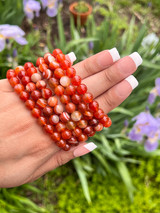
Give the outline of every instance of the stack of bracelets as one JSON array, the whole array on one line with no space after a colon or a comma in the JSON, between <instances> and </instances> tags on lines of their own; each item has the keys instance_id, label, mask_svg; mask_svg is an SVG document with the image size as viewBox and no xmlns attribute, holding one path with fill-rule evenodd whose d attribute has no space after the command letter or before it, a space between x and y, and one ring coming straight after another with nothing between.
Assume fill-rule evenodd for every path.
<instances>
[{"instance_id":1,"label":"stack of bracelets","mask_svg":"<svg viewBox=\"0 0 160 213\"><path fill-rule=\"evenodd\" d=\"M66 151L68 151L72 146L76 146L81 142L86 141L90 137L94 135L96 131L101 131L105 127L109 127L112 123L110 118L104 114L103 110L99 108L99 105L97 101L93 100L93 95L87 91L87 86L81 83L81 76L76 75L76 71L72 66L71 61L64 55L60 49L55 49L52 54L47 52L43 57L39 57L36 62L36 67L30 62L25 63L24 66L19 66L14 69L8 69L6 76L14 90L19 96L21 100L25 102L26 107L31 110L32 116L36 117L38 122L50 136L53 141L59 147Z\"/></svg>"}]
</instances>

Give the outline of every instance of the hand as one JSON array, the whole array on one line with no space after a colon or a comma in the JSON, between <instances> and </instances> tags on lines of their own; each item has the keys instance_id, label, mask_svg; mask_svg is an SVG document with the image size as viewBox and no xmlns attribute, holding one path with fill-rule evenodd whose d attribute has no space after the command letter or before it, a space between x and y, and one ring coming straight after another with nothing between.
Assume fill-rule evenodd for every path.
<instances>
[{"instance_id":1,"label":"hand","mask_svg":"<svg viewBox=\"0 0 160 213\"><path fill-rule=\"evenodd\" d=\"M0 107L0 187L3 188L18 186L28 182L34 181L49 171L54 169L74 158L86 154L93 150L96 146L92 143L87 144L84 142L66 152L57 147L50 138L37 123L36 119L32 117L31 113L24 105L15 92L14 92L7 79L0 80L0 98L1 102ZM95 99L99 102L100 107L107 113L123 102L131 93L134 87L138 85L137 81L131 74L135 72L137 68L142 62L142 60L138 53L135 53L130 56L127 56L119 60L119 54L115 48L110 51L106 50L99 53L75 65L74 66L77 72L82 78L84 83L88 86L88 90L93 94Z\"/></svg>"}]
</instances>

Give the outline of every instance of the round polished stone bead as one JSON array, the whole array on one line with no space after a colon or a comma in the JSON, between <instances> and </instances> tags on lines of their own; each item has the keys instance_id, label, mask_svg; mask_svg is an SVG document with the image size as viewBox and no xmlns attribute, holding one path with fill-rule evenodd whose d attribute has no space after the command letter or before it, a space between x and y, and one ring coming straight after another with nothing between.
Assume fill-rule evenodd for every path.
<instances>
[{"instance_id":1,"label":"round polished stone bead","mask_svg":"<svg viewBox=\"0 0 160 213\"><path fill-rule=\"evenodd\" d=\"M60 64L59 63L55 61L51 61L49 64L49 68L53 71L58 68L60 68Z\"/></svg>"},{"instance_id":2,"label":"round polished stone bead","mask_svg":"<svg viewBox=\"0 0 160 213\"><path fill-rule=\"evenodd\" d=\"M24 101L27 101L28 100L30 96L28 92L24 91L21 91L20 95L20 99Z\"/></svg>"},{"instance_id":3,"label":"round polished stone bead","mask_svg":"<svg viewBox=\"0 0 160 213\"><path fill-rule=\"evenodd\" d=\"M40 72L44 72L47 68L48 70L48 65L44 63L45 64L40 64L38 68Z\"/></svg>"},{"instance_id":4,"label":"round polished stone bead","mask_svg":"<svg viewBox=\"0 0 160 213\"><path fill-rule=\"evenodd\" d=\"M59 120L59 116L57 115L51 115L49 119L50 124L54 125L58 124Z\"/></svg>"},{"instance_id":5,"label":"round polished stone bead","mask_svg":"<svg viewBox=\"0 0 160 213\"><path fill-rule=\"evenodd\" d=\"M98 125L94 127L94 130L97 131L101 131L103 128L103 124L99 123Z\"/></svg>"},{"instance_id":6,"label":"round polished stone bead","mask_svg":"<svg viewBox=\"0 0 160 213\"><path fill-rule=\"evenodd\" d=\"M111 119L106 115L105 114L103 118L98 121L103 124L104 127L110 127L112 123Z\"/></svg>"},{"instance_id":7,"label":"round polished stone bead","mask_svg":"<svg viewBox=\"0 0 160 213\"><path fill-rule=\"evenodd\" d=\"M68 113L73 113L76 109L76 105L70 102L67 104L66 104L65 108Z\"/></svg>"},{"instance_id":8,"label":"round polished stone bead","mask_svg":"<svg viewBox=\"0 0 160 213\"><path fill-rule=\"evenodd\" d=\"M32 115L36 118L40 117L41 115L41 110L37 108L33 108L32 111Z\"/></svg>"},{"instance_id":9,"label":"round polished stone bead","mask_svg":"<svg viewBox=\"0 0 160 213\"><path fill-rule=\"evenodd\" d=\"M35 90L36 90L36 86L35 83L31 82L29 82L26 86L26 90L27 92L31 92Z\"/></svg>"},{"instance_id":10,"label":"round polished stone bead","mask_svg":"<svg viewBox=\"0 0 160 213\"><path fill-rule=\"evenodd\" d=\"M71 119L76 122L79 121L80 121L81 117L82 119L82 114L78 111L74 111L71 115Z\"/></svg>"},{"instance_id":11,"label":"round polished stone bead","mask_svg":"<svg viewBox=\"0 0 160 213\"><path fill-rule=\"evenodd\" d=\"M71 79L71 83L75 86L79 86L81 83L81 77L77 75L76 75Z\"/></svg>"},{"instance_id":12,"label":"round polished stone bead","mask_svg":"<svg viewBox=\"0 0 160 213\"><path fill-rule=\"evenodd\" d=\"M24 91L24 86L21 84L16 84L14 87L14 91L19 94L20 93L23 91Z\"/></svg>"},{"instance_id":13,"label":"round polished stone bead","mask_svg":"<svg viewBox=\"0 0 160 213\"><path fill-rule=\"evenodd\" d=\"M71 67L66 70L66 74L69 78L73 78L76 74L76 70L72 67Z\"/></svg>"},{"instance_id":14,"label":"round polished stone bead","mask_svg":"<svg viewBox=\"0 0 160 213\"><path fill-rule=\"evenodd\" d=\"M44 58L45 62L48 64L52 61L55 61L55 59L51 53L45 53ZM52 57L52 60L51 59Z\"/></svg>"},{"instance_id":15,"label":"round polished stone bead","mask_svg":"<svg viewBox=\"0 0 160 213\"><path fill-rule=\"evenodd\" d=\"M26 74L30 77L35 73L37 73L37 69L34 67L30 67L32 68L28 68L26 72Z\"/></svg>"},{"instance_id":16,"label":"round polished stone bead","mask_svg":"<svg viewBox=\"0 0 160 213\"><path fill-rule=\"evenodd\" d=\"M31 96L33 100L37 101L38 99L42 97L42 95L40 91L39 90L35 90L31 92Z\"/></svg>"},{"instance_id":17,"label":"round polished stone bead","mask_svg":"<svg viewBox=\"0 0 160 213\"><path fill-rule=\"evenodd\" d=\"M52 115L53 113L53 108L52 108L48 106L47 106L43 108L43 114L48 117Z\"/></svg>"},{"instance_id":18,"label":"round polished stone bead","mask_svg":"<svg viewBox=\"0 0 160 213\"><path fill-rule=\"evenodd\" d=\"M96 132L94 131L92 131L92 132L88 134L88 137L90 137L94 136Z\"/></svg>"},{"instance_id":19,"label":"round polished stone bead","mask_svg":"<svg viewBox=\"0 0 160 213\"><path fill-rule=\"evenodd\" d=\"M65 71L63 69L59 68L57 68L56 70L55 68L54 74L55 78L59 79L64 76L65 76Z\"/></svg>"},{"instance_id":20,"label":"round polished stone bead","mask_svg":"<svg viewBox=\"0 0 160 213\"><path fill-rule=\"evenodd\" d=\"M25 103L26 107L31 110L35 107L35 101L34 101L30 99L28 99Z\"/></svg>"},{"instance_id":21,"label":"round polished stone bead","mask_svg":"<svg viewBox=\"0 0 160 213\"><path fill-rule=\"evenodd\" d=\"M63 111L63 106L58 104L58 105L55 106L54 109L55 114L61 114Z\"/></svg>"},{"instance_id":22,"label":"round polished stone bead","mask_svg":"<svg viewBox=\"0 0 160 213\"><path fill-rule=\"evenodd\" d=\"M68 61L68 60L64 60L60 62L60 64L61 68L65 70L71 66L71 62Z\"/></svg>"},{"instance_id":23,"label":"round polished stone bead","mask_svg":"<svg viewBox=\"0 0 160 213\"><path fill-rule=\"evenodd\" d=\"M89 120L89 125L93 126L93 127L98 125L99 121L97 119L93 118L94 119Z\"/></svg>"},{"instance_id":24,"label":"round polished stone bead","mask_svg":"<svg viewBox=\"0 0 160 213\"><path fill-rule=\"evenodd\" d=\"M38 107L42 109L46 107L47 105L47 100L43 98L39 98L41 99L38 99L36 103Z\"/></svg>"},{"instance_id":25,"label":"round polished stone bead","mask_svg":"<svg viewBox=\"0 0 160 213\"><path fill-rule=\"evenodd\" d=\"M82 133L82 130L78 127L76 127L72 132L72 133L75 137L79 137Z\"/></svg>"},{"instance_id":26,"label":"round polished stone bead","mask_svg":"<svg viewBox=\"0 0 160 213\"><path fill-rule=\"evenodd\" d=\"M46 88L47 85L45 81L43 80L39 80L38 82L37 80L36 87L36 88L40 90Z\"/></svg>"},{"instance_id":27,"label":"round polished stone bead","mask_svg":"<svg viewBox=\"0 0 160 213\"><path fill-rule=\"evenodd\" d=\"M62 95L60 98L61 103L65 104L69 103L70 99L70 96L66 95Z\"/></svg>"},{"instance_id":28,"label":"round polished stone bead","mask_svg":"<svg viewBox=\"0 0 160 213\"><path fill-rule=\"evenodd\" d=\"M7 79L9 79L13 77L16 77L16 74L14 70L13 69L9 69L6 74Z\"/></svg>"},{"instance_id":29,"label":"round polished stone bead","mask_svg":"<svg viewBox=\"0 0 160 213\"><path fill-rule=\"evenodd\" d=\"M57 55L56 56L57 63L58 61L59 63L64 60L65 60L65 55L63 53L61 53Z\"/></svg>"},{"instance_id":30,"label":"round polished stone bead","mask_svg":"<svg viewBox=\"0 0 160 213\"><path fill-rule=\"evenodd\" d=\"M47 70L44 70L42 74L43 76L43 78L48 79L52 77L53 76L53 72L49 69L45 69Z\"/></svg>"},{"instance_id":31,"label":"round polished stone bead","mask_svg":"<svg viewBox=\"0 0 160 213\"><path fill-rule=\"evenodd\" d=\"M61 137L65 140L67 140L71 138L72 134L72 132L70 130L66 129L61 133Z\"/></svg>"},{"instance_id":32,"label":"round polished stone bead","mask_svg":"<svg viewBox=\"0 0 160 213\"><path fill-rule=\"evenodd\" d=\"M64 87L65 87L69 86L71 81L69 77L67 76L62 76L60 79L60 84Z\"/></svg>"},{"instance_id":33,"label":"round polished stone bead","mask_svg":"<svg viewBox=\"0 0 160 213\"><path fill-rule=\"evenodd\" d=\"M54 96L50 96L52 97L49 97L48 101L48 105L51 107L53 107L57 105L58 101L58 99Z\"/></svg>"},{"instance_id":34,"label":"round polished stone bead","mask_svg":"<svg viewBox=\"0 0 160 213\"><path fill-rule=\"evenodd\" d=\"M69 121L70 119L70 115L66 112L62 112L62 114L60 116L60 120L65 123Z\"/></svg>"},{"instance_id":35,"label":"round polished stone bead","mask_svg":"<svg viewBox=\"0 0 160 213\"><path fill-rule=\"evenodd\" d=\"M70 130L74 130L76 127L76 123L72 121L68 121L66 124L66 128Z\"/></svg>"},{"instance_id":36,"label":"round polished stone bead","mask_svg":"<svg viewBox=\"0 0 160 213\"><path fill-rule=\"evenodd\" d=\"M62 139L59 140L61 141L56 142L56 145L61 148L64 148L66 144L66 141Z\"/></svg>"},{"instance_id":37,"label":"round polished stone bead","mask_svg":"<svg viewBox=\"0 0 160 213\"><path fill-rule=\"evenodd\" d=\"M81 95L86 93L87 91L87 86L84 84L80 84L77 88L77 92Z\"/></svg>"},{"instance_id":38,"label":"round polished stone bead","mask_svg":"<svg viewBox=\"0 0 160 213\"><path fill-rule=\"evenodd\" d=\"M43 126L47 124L47 118L43 116L40 116L37 121L38 121L38 125L39 123L42 127Z\"/></svg>"},{"instance_id":39,"label":"round polished stone bead","mask_svg":"<svg viewBox=\"0 0 160 213\"><path fill-rule=\"evenodd\" d=\"M85 120L83 119L77 122L77 126L82 129L86 128L88 124L89 123Z\"/></svg>"},{"instance_id":40,"label":"round polished stone bead","mask_svg":"<svg viewBox=\"0 0 160 213\"><path fill-rule=\"evenodd\" d=\"M88 107L87 104L86 104L82 102L83 103L79 103L78 108L78 110L82 112L83 114L86 110L87 112Z\"/></svg>"},{"instance_id":41,"label":"round polished stone bead","mask_svg":"<svg viewBox=\"0 0 160 213\"><path fill-rule=\"evenodd\" d=\"M26 71L25 70L21 70L18 74L18 78L21 79L26 75Z\"/></svg>"},{"instance_id":42,"label":"round polished stone bead","mask_svg":"<svg viewBox=\"0 0 160 213\"><path fill-rule=\"evenodd\" d=\"M84 119L89 120L91 120L93 117L93 113L90 111L86 111L83 113Z\"/></svg>"},{"instance_id":43,"label":"round polished stone bead","mask_svg":"<svg viewBox=\"0 0 160 213\"><path fill-rule=\"evenodd\" d=\"M15 87L16 84L19 84L20 81L19 80L17 77L11 77L9 80L10 85L13 87Z\"/></svg>"},{"instance_id":44,"label":"round polished stone bead","mask_svg":"<svg viewBox=\"0 0 160 213\"><path fill-rule=\"evenodd\" d=\"M94 117L98 119L99 119L103 118L104 114L104 111L102 109L98 109L94 114Z\"/></svg>"},{"instance_id":45,"label":"round polished stone bead","mask_svg":"<svg viewBox=\"0 0 160 213\"><path fill-rule=\"evenodd\" d=\"M58 132L63 132L65 130L66 126L64 123L60 122L58 123L57 123L55 127Z\"/></svg>"},{"instance_id":46,"label":"round polished stone bead","mask_svg":"<svg viewBox=\"0 0 160 213\"><path fill-rule=\"evenodd\" d=\"M57 48L53 50L52 55L56 58L57 55L60 54L64 54L61 52L63 51Z\"/></svg>"},{"instance_id":47,"label":"round polished stone bead","mask_svg":"<svg viewBox=\"0 0 160 213\"><path fill-rule=\"evenodd\" d=\"M68 140L67 139L67 143L69 143L71 145L78 145L79 144L77 138L73 136Z\"/></svg>"},{"instance_id":48,"label":"round polished stone bead","mask_svg":"<svg viewBox=\"0 0 160 213\"><path fill-rule=\"evenodd\" d=\"M27 71L29 68L34 67L33 63L29 62L26 62L24 65L24 69Z\"/></svg>"},{"instance_id":49,"label":"round polished stone bead","mask_svg":"<svg viewBox=\"0 0 160 213\"><path fill-rule=\"evenodd\" d=\"M47 88L43 88L45 89L42 89L42 97L46 99L47 99L52 96L52 93L51 89Z\"/></svg>"},{"instance_id":50,"label":"round polished stone bead","mask_svg":"<svg viewBox=\"0 0 160 213\"><path fill-rule=\"evenodd\" d=\"M66 147L61 148L65 151L69 151L71 147L67 142L65 146Z\"/></svg>"},{"instance_id":51,"label":"round polished stone bead","mask_svg":"<svg viewBox=\"0 0 160 213\"><path fill-rule=\"evenodd\" d=\"M78 138L79 143L80 142L84 142L87 141L88 138L86 134L81 134Z\"/></svg>"},{"instance_id":52,"label":"round polished stone bead","mask_svg":"<svg viewBox=\"0 0 160 213\"><path fill-rule=\"evenodd\" d=\"M59 85L59 80L57 80L57 79L53 77L49 79L48 82L49 86L53 89Z\"/></svg>"},{"instance_id":53,"label":"round polished stone bead","mask_svg":"<svg viewBox=\"0 0 160 213\"><path fill-rule=\"evenodd\" d=\"M15 73L18 77L18 73L22 70L24 70L24 67L23 66L19 66L15 68Z\"/></svg>"},{"instance_id":54,"label":"round polished stone bead","mask_svg":"<svg viewBox=\"0 0 160 213\"><path fill-rule=\"evenodd\" d=\"M93 131L93 130L92 126L87 126L83 131L86 135L87 133L87 135L92 133Z\"/></svg>"},{"instance_id":55,"label":"round polished stone bead","mask_svg":"<svg viewBox=\"0 0 160 213\"><path fill-rule=\"evenodd\" d=\"M63 95L64 91L64 87L63 87L60 85L58 85L54 90L55 94L58 96L59 96Z\"/></svg>"},{"instance_id":56,"label":"round polished stone bead","mask_svg":"<svg viewBox=\"0 0 160 213\"><path fill-rule=\"evenodd\" d=\"M71 95L75 94L76 90L74 86L72 85L68 85L70 86L66 87L65 92L66 95Z\"/></svg>"},{"instance_id":57,"label":"round polished stone bead","mask_svg":"<svg viewBox=\"0 0 160 213\"><path fill-rule=\"evenodd\" d=\"M48 124L47 123L44 127L44 129L47 133L52 134L53 134L54 130L54 127L52 125Z\"/></svg>"},{"instance_id":58,"label":"round polished stone bead","mask_svg":"<svg viewBox=\"0 0 160 213\"><path fill-rule=\"evenodd\" d=\"M97 101L92 101L94 102L89 103L89 109L93 111L94 112L95 112L99 109L99 105Z\"/></svg>"},{"instance_id":59,"label":"round polished stone bead","mask_svg":"<svg viewBox=\"0 0 160 213\"><path fill-rule=\"evenodd\" d=\"M81 101L81 96L77 94L73 94L75 95L72 95L71 99L74 104L79 104Z\"/></svg>"},{"instance_id":60,"label":"round polished stone bead","mask_svg":"<svg viewBox=\"0 0 160 213\"><path fill-rule=\"evenodd\" d=\"M31 80L29 76L23 76L21 80L21 82L23 85L27 85Z\"/></svg>"},{"instance_id":61,"label":"round polished stone bead","mask_svg":"<svg viewBox=\"0 0 160 213\"><path fill-rule=\"evenodd\" d=\"M39 67L40 64L44 64L45 62L44 58L43 57L39 57L36 62L36 66Z\"/></svg>"},{"instance_id":62,"label":"round polished stone bead","mask_svg":"<svg viewBox=\"0 0 160 213\"><path fill-rule=\"evenodd\" d=\"M82 97L83 101L86 103L91 103L93 100L93 95L92 94L88 92L89 93L85 93Z\"/></svg>"},{"instance_id":63,"label":"round polished stone bead","mask_svg":"<svg viewBox=\"0 0 160 213\"><path fill-rule=\"evenodd\" d=\"M60 133L58 132L53 132L53 134L51 134L51 139L55 142L56 142L60 141L61 137Z\"/></svg>"},{"instance_id":64,"label":"round polished stone bead","mask_svg":"<svg viewBox=\"0 0 160 213\"><path fill-rule=\"evenodd\" d=\"M35 83L36 83L42 79L41 75L38 73L34 73L33 75L32 73L31 80Z\"/></svg>"}]
</instances>

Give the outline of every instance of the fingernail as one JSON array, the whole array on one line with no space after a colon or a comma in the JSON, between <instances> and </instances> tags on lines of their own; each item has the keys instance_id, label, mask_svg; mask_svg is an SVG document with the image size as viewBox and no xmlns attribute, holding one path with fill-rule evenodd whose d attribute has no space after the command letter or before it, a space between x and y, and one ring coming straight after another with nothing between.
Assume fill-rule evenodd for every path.
<instances>
[{"instance_id":1,"label":"fingernail","mask_svg":"<svg viewBox=\"0 0 160 213\"><path fill-rule=\"evenodd\" d=\"M135 52L130 55L129 54L129 58L130 56L135 63L136 65L136 69L139 65L141 65L143 61L141 57L138 52Z\"/></svg>"},{"instance_id":2,"label":"fingernail","mask_svg":"<svg viewBox=\"0 0 160 213\"><path fill-rule=\"evenodd\" d=\"M112 57L113 61L114 62L120 59L120 56L118 51L115 47L111 49L110 48L109 52Z\"/></svg>"},{"instance_id":3,"label":"fingernail","mask_svg":"<svg viewBox=\"0 0 160 213\"><path fill-rule=\"evenodd\" d=\"M67 54L70 59L70 60L72 64L75 60L76 62L76 58L77 59L75 54L73 53L75 52L69 52L71 53Z\"/></svg>"},{"instance_id":4,"label":"fingernail","mask_svg":"<svg viewBox=\"0 0 160 213\"><path fill-rule=\"evenodd\" d=\"M136 88L138 85L139 84L136 78L132 75L131 75L124 80L129 81L127 82L131 85L132 89L132 90Z\"/></svg>"},{"instance_id":5,"label":"fingernail","mask_svg":"<svg viewBox=\"0 0 160 213\"><path fill-rule=\"evenodd\" d=\"M83 146L79 147L73 151L75 152L73 153L75 157L83 156L84 155L92 151L96 148L98 147L92 142L86 144Z\"/></svg>"}]
</instances>

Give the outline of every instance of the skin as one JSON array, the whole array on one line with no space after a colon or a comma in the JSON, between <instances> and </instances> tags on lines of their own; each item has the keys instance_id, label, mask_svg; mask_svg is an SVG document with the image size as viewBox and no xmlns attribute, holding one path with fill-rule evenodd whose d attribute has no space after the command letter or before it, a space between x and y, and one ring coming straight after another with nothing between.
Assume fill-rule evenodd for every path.
<instances>
[{"instance_id":1,"label":"skin","mask_svg":"<svg viewBox=\"0 0 160 213\"><path fill-rule=\"evenodd\" d=\"M42 129L37 123L36 119L32 117L30 111L24 107L24 103L19 99L18 95L14 92L7 79L0 80L0 98L1 102L0 107L0 171L0 188L7 188L21 185L25 183L31 182L37 179L49 171L54 169L66 163L70 160L74 158L74 150L79 148L85 144L85 142L76 147L72 147L70 151L64 151L57 147L46 133L42 131ZM107 113L123 102L132 92L132 86L124 79L136 71L136 66L133 60L127 56L114 63L111 56L107 50L105 50L73 66L77 72L83 79L82 83L86 84L89 91L93 94L95 99L99 102L100 107Z\"/></svg>"}]
</instances>

